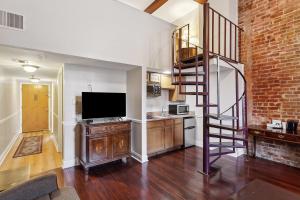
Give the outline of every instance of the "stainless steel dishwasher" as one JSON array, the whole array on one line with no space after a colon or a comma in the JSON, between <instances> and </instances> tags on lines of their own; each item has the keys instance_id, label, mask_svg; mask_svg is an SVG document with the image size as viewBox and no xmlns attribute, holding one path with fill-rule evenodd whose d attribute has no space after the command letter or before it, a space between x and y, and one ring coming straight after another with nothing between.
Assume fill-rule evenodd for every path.
<instances>
[{"instance_id":1,"label":"stainless steel dishwasher","mask_svg":"<svg viewBox=\"0 0 300 200\"><path fill-rule=\"evenodd\" d=\"M183 119L184 133L184 146L185 148L190 147L195 145L196 138L196 134L195 130L196 126L196 121L195 117L186 117Z\"/></svg>"}]
</instances>

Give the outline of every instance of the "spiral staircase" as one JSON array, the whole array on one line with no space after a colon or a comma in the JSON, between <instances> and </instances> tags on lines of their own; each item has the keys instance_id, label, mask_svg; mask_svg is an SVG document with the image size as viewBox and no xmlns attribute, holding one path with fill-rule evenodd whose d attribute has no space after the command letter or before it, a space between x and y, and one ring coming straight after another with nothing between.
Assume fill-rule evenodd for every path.
<instances>
[{"instance_id":1,"label":"spiral staircase","mask_svg":"<svg viewBox=\"0 0 300 200\"><path fill-rule=\"evenodd\" d=\"M203 112L203 169L200 171L207 175L211 172L212 164L218 160L223 155L235 153L239 148L245 148L248 154L247 114L246 81L242 72L239 68L240 60L240 48L239 48L243 30L231 21L205 3L203 6L203 47L190 43L190 29L189 25L184 26L174 31L173 36L173 53L172 84L178 86L180 94L196 96L196 106L201 108ZM228 108L221 110L222 97L221 90L222 83L221 82L222 65L232 70L235 88L234 101ZM211 98L210 84L214 84L216 96L213 104ZM210 83L210 78L212 69L216 77L216 82Z\"/></svg>"}]
</instances>

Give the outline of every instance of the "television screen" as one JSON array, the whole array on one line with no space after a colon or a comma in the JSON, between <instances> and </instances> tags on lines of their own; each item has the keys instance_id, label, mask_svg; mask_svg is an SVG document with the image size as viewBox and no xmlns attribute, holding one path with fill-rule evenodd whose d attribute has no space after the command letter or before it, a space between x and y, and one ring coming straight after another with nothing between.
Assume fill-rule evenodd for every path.
<instances>
[{"instance_id":1,"label":"television screen","mask_svg":"<svg viewBox=\"0 0 300 200\"><path fill-rule=\"evenodd\" d=\"M82 92L82 119L104 118L109 117L125 117L126 115L126 94L124 93L104 93L86 92Z\"/></svg>"}]
</instances>

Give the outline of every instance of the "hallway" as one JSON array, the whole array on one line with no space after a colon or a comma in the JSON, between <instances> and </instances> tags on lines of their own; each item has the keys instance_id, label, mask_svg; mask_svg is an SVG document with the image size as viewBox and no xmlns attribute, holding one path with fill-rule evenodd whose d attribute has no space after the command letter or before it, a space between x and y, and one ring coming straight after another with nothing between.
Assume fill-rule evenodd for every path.
<instances>
[{"instance_id":1,"label":"hallway","mask_svg":"<svg viewBox=\"0 0 300 200\"><path fill-rule=\"evenodd\" d=\"M57 168L61 168L62 164L62 158L61 153L57 152L52 138L53 136L47 131L42 131L38 132L25 133L21 134L11 150L10 151L3 163L0 167L0 171L6 170L10 170L26 166L30 166L30 175L31 177ZM13 157L23 137L38 136L42 134L43 138L42 153L38 154L20 157L14 158Z\"/></svg>"}]
</instances>

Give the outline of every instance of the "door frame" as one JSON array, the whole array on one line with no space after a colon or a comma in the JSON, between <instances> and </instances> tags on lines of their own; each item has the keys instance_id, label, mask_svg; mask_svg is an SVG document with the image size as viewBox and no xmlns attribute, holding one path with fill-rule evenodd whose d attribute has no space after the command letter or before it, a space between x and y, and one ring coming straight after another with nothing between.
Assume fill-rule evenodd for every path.
<instances>
[{"instance_id":1,"label":"door frame","mask_svg":"<svg viewBox=\"0 0 300 200\"><path fill-rule=\"evenodd\" d=\"M23 132L23 121L22 116L23 112L22 105L22 100L23 96L22 91L22 86L25 85L44 85L48 86L48 127L49 131L53 132L53 121L52 117L53 109L53 103L52 86L52 82L50 81L42 81L39 83L33 83L29 81L20 81L19 85L20 97L19 102L20 108L20 112L19 116L20 120L20 129L22 134Z\"/></svg>"}]
</instances>

